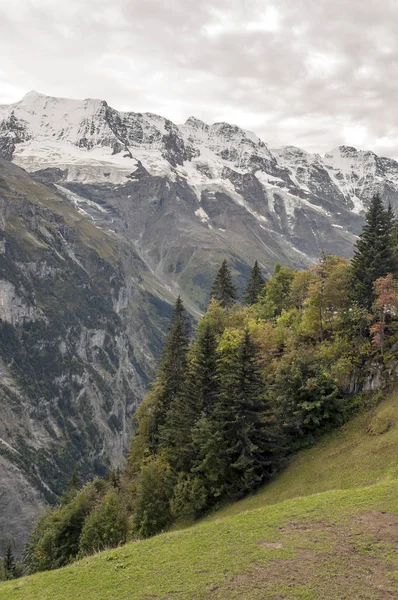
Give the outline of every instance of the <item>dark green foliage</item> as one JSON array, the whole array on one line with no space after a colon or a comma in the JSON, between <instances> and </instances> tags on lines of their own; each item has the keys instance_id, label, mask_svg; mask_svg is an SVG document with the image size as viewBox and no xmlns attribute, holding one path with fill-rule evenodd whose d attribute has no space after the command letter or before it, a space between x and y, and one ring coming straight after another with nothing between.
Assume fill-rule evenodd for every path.
<instances>
[{"instance_id":1,"label":"dark green foliage","mask_svg":"<svg viewBox=\"0 0 398 600\"><path fill-rule=\"evenodd\" d=\"M133 533L138 537L145 538L158 533L172 522L172 516L170 503L173 493L173 487L175 483L175 479L172 474L169 465L160 457L148 462L142 469L138 479L136 495L134 504L133 521Z\"/></svg>"},{"instance_id":2,"label":"dark green foliage","mask_svg":"<svg viewBox=\"0 0 398 600\"><path fill-rule=\"evenodd\" d=\"M218 376L220 383L220 394L207 423L205 418L199 425L196 434L196 439L201 442L200 459L197 469L209 480L215 497L226 495L236 498L255 489L260 483L270 478L275 471L278 463L275 418L265 397L265 391L259 365L259 352L247 329L238 348L232 351L228 350L222 353L218 361ZM219 474L214 469L214 464L219 464Z\"/></svg>"},{"instance_id":3,"label":"dark green foliage","mask_svg":"<svg viewBox=\"0 0 398 600\"><path fill-rule=\"evenodd\" d=\"M24 561L30 573L57 568L66 565L78 556L80 548L80 537L87 517L105 494L107 487L106 483L100 480L96 480L79 491L75 490L73 498L68 495L67 501L56 508L40 517L27 545L25 550Z\"/></svg>"},{"instance_id":4,"label":"dark green foliage","mask_svg":"<svg viewBox=\"0 0 398 600\"><path fill-rule=\"evenodd\" d=\"M274 374L272 375L269 390L269 396L278 415L289 449L296 449L313 441L315 436L343 422L347 415L347 404L344 400L333 378L321 370L320 366L309 357L299 357L295 356L291 361L287 360L280 363Z\"/></svg>"},{"instance_id":5,"label":"dark green foliage","mask_svg":"<svg viewBox=\"0 0 398 600\"><path fill-rule=\"evenodd\" d=\"M82 486L81 480L80 479L76 471L77 470L74 470L70 479L67 487L68 491L74 491L79 490Z\"/></svg>"},{"instance_id":6,"label":"dark green foliage","mask_svg":"<svg viewBox=\"0 0 398 600\"><path fill-rule=\"evenodd\" d=\"M164 426L167 414L173 402L181 390L186 377L187 365L187 354L189 342L190 326L189 321L180 296L176 302L162 356L158 376L155 385L159 391L157 395L157 402L152 427L152 444L154 448L159 440L159 435L160 429Z\"/></svg>"},{"instance_id":7,"label":"dark green foliage","mask_svg":"<svg viewBox=\"0 0 398 600\"><path fill-rule=\"evenodd\" d=\"M198 517L206 506L208 502L208 492L204 480L197 475L191 474L180 473L178 481L174 488L173 496L170 503L171 512L174 518L186 517Z\"/></svg>"},{"instance_id":8,"label":"dark green foliage","mask_svg":"<svg viewBox=\"0 0 398 600\"><path fill-rule=\"evenodd\" d=\"M392 208L389 202L388 209L388 217L392 227L391 232L391 237L394 263L397 270L393 273L396 277L398 274L398 220L395 215Z\"/></svg>"},{"instance_id":9,"label":"dark green foliage","mask_svg":"<svg viewBox=\"0 0 398 600\"><path fill-rule=\"evenodd\" d=\"M126 542L128 526L128 521L127 512L120 495L115 489L110 489L99 504L88 516L84 523L79 540L79 553L82 555L89 554L122 544Z\"/></svg>"},{"instance_id":10,"label":"dark green foliage","mask_svg":"<svg viewBox=\"0 0 398 600\"><path fill-rule=\"evenodd\" d=\"M187 470L191 464L195 453L192 438L192 430L195 424L202 414L208 415L212 409L217 395L218 385L216 376L217 344L217 339L209 323L205 321L198 328L197 336L190 353L190 359L185 381L180 392L175 398L168 411L165 423L161 430L161 447L165 450L171 465L176 471Z\"/></svg>"},{"instance_id":11,"label":"dark green foliage","mask_svg":"<svg viewBox=\"0 0 398 600\"><path fill-rule=\"evenodd\" d=\"M232 281L232 277L226 260L224 260L215 278L211 291L211 297L220 302L222 307L230 307L236 299L237 295L236 289Z\"/></svg>"},{"instance_id":12,"label":"dark green foliage","mask_svg":"<svg viewBox=\"0 0 398 600\"><path fill-rule=\"evenodd\" d=\"M11 542L12 541L8 541L6 548L5 553L3 560L3 567L4 577L6 580L13 579L17 576L17 566L14 555Z\"/></svg>"},{"instance_id":13,"label":"dark green foliage","mask_svg":"<svg viewBox=\"0 0 398 600\"><path fill-rule=\"evenodd\" d=\"M377 278L383 277L390 273L396 273L397 265L393 248L393 231L394 227L393 214L391 207L386 210L380 197L377 193L373 198L366 214L366 223L356 244L356 248L352 263L352 274L354 290L354 297L360 305L370 310L375 299L373 285Z\"/></svg>"},{"instance_id":14,"label":"dark green foliage","mask_svg":"<svg viewBox=\"0 0 398 600\"><path fill-rule=\"evenodd\" d=\"M247 282L246 288L243 297L243 302L248 305L254 305L258 300L259 295L263 290L265 282L263 277L259 266L257 260L256 260L253 267L251 272L250 277Z\"/></svg>"}]
</instances>

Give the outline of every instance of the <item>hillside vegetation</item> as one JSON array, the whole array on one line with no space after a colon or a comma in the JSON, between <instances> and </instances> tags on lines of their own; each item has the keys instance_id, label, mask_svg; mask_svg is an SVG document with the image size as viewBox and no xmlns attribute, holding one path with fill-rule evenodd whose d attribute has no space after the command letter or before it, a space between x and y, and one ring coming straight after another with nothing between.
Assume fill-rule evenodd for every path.
<instances>
[{"instance_id":1,"label":"hillside vegetation","mask_svg":"<svg viewBox=\"0 0 398 600\"><path fill-rule=\"evenodd\" d=\"M118 551L114 558L132 557L133 562L110 565L108 574L136 565L134 597L143 597L146 581L151 587L149 597L170 598L180 590L184 597L233 597L237 594L263 594L262 588L271 584L270 593L288 594L290 577L296 597L312 597L318 569L323 574L317 584L325 587L322 597L331 597L329 577L349 577L342 589L351 591L351 597L364 597L377 584L376 575L363 583L366 563L357 557L357 546L365 542L381 544L369 569L377 563L382 589L392 593L391 568L396 550L393 546L396 523L392 498L396 488L396 399L393 394L381 407L377 405L387 386L393 385L398 341L398 226L392 211L376 195L367 213L367 220L352 261L322 254L317 264L304 272L277 265L273 277L266 283L256 261L240 303L226 259L214 279L209 308L191 335L191 324L180 296L176 302L158 371L150 392L136 411L133 440L125 469L82 486L76 473L57 507L40 517L25 549L23 569L29 574L66 567L77 560L135 541L128 549ZM153 569L159 571L155 584L148 580L147 548L153 557ZM102 565L89 561L62 573L85 575L84 565L97 564L102 578ZM5 559L3 580L19 576L9 560ZM272 561L264 573L260 558L266 548L265 559L290 560L276 566ZM165 532L169 534L145 545L142 540ZM341 567L328 570L340 556ZM225 590L218 591L222 572ZM197 528L182 529L199 520ZM372 387L380 391L370 397ZM163 552L164 539L170 546ZM288 564L286 574L278 575Z\"/></svg>"},{"instance_id":2,"label":"hillside vegetation","mask_svg":"<svg viewBox=\"0 0 398 600\"><path fill-rule=\"evenodd\" d=\"M398 469L398 395L396 391L380 402L380 396L372 398L373 406L362 412L339 430L324 437L316 446L297 455L279 476L255 495L228 507L187 529L166 533L87 558L59 570L42 573L0 584L1 600L98 600L161 600L179 598L186 600L274 599L325 599L348 598L376 600L397 597L398 591Z\"/></svg>"},{"instance_id":3,"label":"hillside vegetation","mask_svg":"<svg viewBox=\"0 0 398 600\"><path fill-rule=\"evenodd\" d=\"M315 447L302 451L292 458L287 468L276 478L253 495L239 502L227 506L206 518L211 520L234 515L247 510L251 510L269 504L274 504L293 498L334 490L347 490L375 484L389 480L393 481L398 478L398 389L385 396L381 393L367 396L368 408L360 411L358 415L339 429L323 437Z\"/></svg>"},{"instance_id":4,"label":"hillside vegetation","mask_svg":"<svg viewBox=\"0 0 398 600\"><path fill-rule=\"evenodd\" d=\"M381 391L391 380L396 367L398 293L397 224L390 207L386 208L376 195L367 214L367 221L351 263L339 257L322 255L318 263L306 271L297 271L277 265L273 277L265 283L258 262L254 264L242 301L237 302L237 292L227 262L223 261L214 281L209 307L192 335L190 322L180 297L176 302L159 368L151 390L136 412L133 440L124 472L110 472L106 479L95 479L82 487L77 476L72 479L58 506L40 517L25 549L24 568L28 574L63 567L80 558L191 523L226 505L243 499L268 482L277 489L275 478L298 451L313 446L323 434L334 431L370 402L364 390L376 385ZM292 496L312 493L313 470L301 484L302 475L293 476L287 488ZM336 464L336 472L316 474L316 486L323 478L324 490L333 489L336 476L348 454L348 449ZM358 456L350 469L351 479L365 461ZM374 430L391 427L386 415L387 424L375 423ZM5 569L7 578L15 577L13 570ZM274 501L287 497L282 491ZM252 508L257 500L246 500ZM370 463L364 469L371 472Z\"/></svg>"}]
</instances>

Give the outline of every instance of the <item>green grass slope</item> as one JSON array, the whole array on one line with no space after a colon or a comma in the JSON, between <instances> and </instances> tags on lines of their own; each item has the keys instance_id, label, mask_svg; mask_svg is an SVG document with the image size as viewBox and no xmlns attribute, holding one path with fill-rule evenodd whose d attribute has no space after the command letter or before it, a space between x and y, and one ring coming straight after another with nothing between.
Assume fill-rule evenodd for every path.
<instances>
[{"instance_id":1,"label":"green grass slope","mask_svg":"<svg viewBox=\"0 0 398 600\"><path fill-rule=\"evenodd\" d=\"M313 447L297 454L283 472L272 482L253 495L240 502L230 505L207 518L217 519L268 504L273 504L288 499L336 489L348 489L373 484L388 479L398 478L398 390L390 393L376 405L376 397L368 400L375 405L363 411L341 428L326 436Z\"/></svg>"},{"instance_id":2,"label":"green grass slope","mask_svg":"<svg viewBox=\"0 0 398 600\"><path fill-rule=\"evenodd\" d=\"M392 599L398 597L398 481L397 477L398 439L398 394L392 394L375 408L358 416L339 431L329 436L312 449L301 453L275 481L254 496L223 510L190 528L167 533L86 559L57 571L43 573L0 585L0 596L2 600L102 600L164 600L168 599L195 600L257 600L269 598L280 599Z\"/></svg>"}]
</instances>

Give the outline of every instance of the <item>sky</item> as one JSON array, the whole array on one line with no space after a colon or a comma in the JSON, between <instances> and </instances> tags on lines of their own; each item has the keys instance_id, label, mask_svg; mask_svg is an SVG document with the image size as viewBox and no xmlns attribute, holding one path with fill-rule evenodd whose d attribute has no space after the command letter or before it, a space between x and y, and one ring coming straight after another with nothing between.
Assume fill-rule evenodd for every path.
<instances>
[{"instance_id":1,"label":"sky","mask_svg":"<svg viewBox=\"0 0 398 600\"><path fill-rule=\"evenodd\" d=\"M0 104L15 102L32 89L48 95L76 98L102 98L116 109L158 113L180 124L192 115L207 122L227 121L255 132L272 148L291 144L322 155L335 146L346 144L398 159L398 0L175 0L0 0Z\"/></svg>"}]
</instances>

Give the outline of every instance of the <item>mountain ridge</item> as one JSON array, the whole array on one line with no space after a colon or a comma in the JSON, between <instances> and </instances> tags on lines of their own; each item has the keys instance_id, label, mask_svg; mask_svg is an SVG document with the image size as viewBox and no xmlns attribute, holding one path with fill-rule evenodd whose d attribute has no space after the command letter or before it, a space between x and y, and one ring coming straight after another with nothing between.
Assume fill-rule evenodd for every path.
<instances>
[{"instance_id":1,"label":"mountain ridge","mask_svg":"<svg viewBox=\"0 0 398 600\"><path fill-rule=\"evenodd\" d=\"M398 208L398 162L343 145L322 157L288 145L274 151L256 135L237 126L222 122L209 125L191 116L180 126L157 114L115 110L104 100L88 99L84 100L60 99L32 92L16 103L0 106L0 155L24 168L45 184L58 185L74 204L101 228L126 236L148 266L168 285L172 286L174 296L182 292L198 312L204 309L209 296L203 293L204 281L208 284L220 258L229 258L241 287L248 268L244 261L257 259L265 272L270 276L276 261L302 268L315 261L321 250L348 257L363 223L363 214L371 197L376 191ZM202 242L204 238L212 268L203 270ZM153 219L168 221L169 232L160 231Z\"/></svg>"}]
</instances>

